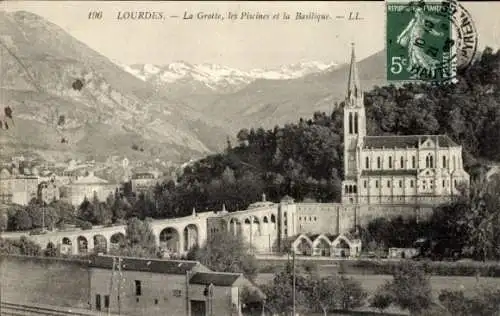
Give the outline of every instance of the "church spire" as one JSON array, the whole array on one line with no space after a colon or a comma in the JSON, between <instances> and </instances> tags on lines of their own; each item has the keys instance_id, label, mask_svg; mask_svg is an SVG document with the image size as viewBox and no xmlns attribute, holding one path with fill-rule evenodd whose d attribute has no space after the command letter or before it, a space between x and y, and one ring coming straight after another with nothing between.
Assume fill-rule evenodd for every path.
<instances>
[{"instance_id":1,"label":"church spire","mask_svg":"<svg viewBox=\"0 0 500 316\"><path fill-rule=\"evenodd\" d=\"M361 97L361 91L360 86L357 66L355 52L355 47L353 42L352 44L352 48L351 59L350 63L348 80L347 95L347 99L349 100L353 100L357 99ZM353 101L351 105L355 105Z\"/></svg>"}]
</instances>

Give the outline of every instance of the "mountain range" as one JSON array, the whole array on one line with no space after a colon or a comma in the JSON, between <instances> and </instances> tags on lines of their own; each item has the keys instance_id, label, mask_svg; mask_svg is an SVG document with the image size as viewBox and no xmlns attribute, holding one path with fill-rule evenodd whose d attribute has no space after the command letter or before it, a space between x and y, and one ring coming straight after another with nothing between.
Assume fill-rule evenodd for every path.
<instances>
[{"instance_id":1,"label":"mountain range","mask_svg":"<svg viewBox=\"0 0 500 316\"><path fill-rule=\"evenodd\" d=\"M257 69L245 71L219 65L203 64L198 65L180 62L162 66L154 65L121 65L112 61L71 36L61 28L37 15L24 11L0 12L0 105L12 107L14 120L7 130L0 130L1 156L26 151L40 154L49 159L58 159L62 157L89 156L97 159L111 155L124 155L131 159L148 160L152 157L176 161L186 161L224 148L227 135L234 136L236 131L245 127L271 127L311 116L314 111L328 111L345 96L347 67L333 63L303 62L274 69ZM367 89L385 83L385 52L380 52L360 62L359 66L362 85Z\"/></svg>"},{"instance_id":2,"label":"mountain range","mask_svg":"<svg viewBox=\"0 0 500 316\"><path fill-rule=\"evenodd\" d=\"M337 65L334 63L324 63L315 61L303 62L267 69L253 69L246 71L217 64L192 64L182 61L178 61L165 65L141 64L129 65L121 65L123 69L144 81L150 82L174 95L184 95L206 93L228 93L237 91L254 81L259 79L280 80L299 78L309 74L333 69Z\"/></svg>"},{"instance_id":3,"label":"mountain range","mask_svg":"<svg viewBox=\"0 0 500 316\"><path fill-rule=\"evenodd\" d=\"M155 85L174 99L184 103L219 122L229 134L234 135L243 127L258 127L271 128L278 125L296 121L301 117L308 118L315 111L331 112L337 103L343 100L347 84L348 64L324 63L315 61L313 62L303 62L272 69L257 69L245 71L213 64L194 65L184 62L176 62L162 66L154 65L143 65L121 66L128 72L147 82ZM369 88L386 83L385 74L385 51L381 51L359 62L360 78L364 87Z\"/></svg>"}]
</instances>

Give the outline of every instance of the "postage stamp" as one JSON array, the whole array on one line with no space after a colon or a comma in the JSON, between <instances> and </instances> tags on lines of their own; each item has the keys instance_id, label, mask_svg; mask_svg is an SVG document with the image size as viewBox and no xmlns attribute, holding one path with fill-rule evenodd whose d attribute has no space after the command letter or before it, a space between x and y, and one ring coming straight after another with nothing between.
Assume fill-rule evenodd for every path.
<instances>
[{"instance_id":1,"label":"postage stamp","mask_svg":"<svg viewBox=\"0 0 500 316\"><path fill-rule=\"evenodd\" d=\"M473 60L477 47L477 33L472 18L465 8L456 2L448 0L437 2L389 0L386 5L386 39L387 61L387 81L425 81L436 83L456 82L457 71L467 67Z\"/></svg>"}]
</instances>

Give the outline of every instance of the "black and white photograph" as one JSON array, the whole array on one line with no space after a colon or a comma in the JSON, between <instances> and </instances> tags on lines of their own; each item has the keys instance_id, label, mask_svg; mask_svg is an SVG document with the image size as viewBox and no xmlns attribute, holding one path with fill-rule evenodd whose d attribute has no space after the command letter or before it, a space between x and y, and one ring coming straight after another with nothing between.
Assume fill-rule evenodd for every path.
<instances>
[{"instance_id":1,"label":"black and white photograph","mask_svg":"<svg viewBox=\"0 0 500 316\"><path fill-rule=\"evenodd\" d=\"M309 316L472 316L500 316L500 18L500 1L415 0L353 1L20 1L0 1L0 315L10 316Z\"/></svg>"}]
</instances>

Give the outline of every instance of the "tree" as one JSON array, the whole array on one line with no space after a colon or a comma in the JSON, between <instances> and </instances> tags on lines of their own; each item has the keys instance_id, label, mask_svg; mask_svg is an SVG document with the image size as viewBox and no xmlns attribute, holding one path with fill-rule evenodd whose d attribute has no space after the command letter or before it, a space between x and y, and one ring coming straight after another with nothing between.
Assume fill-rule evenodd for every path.
<instances>
[{"instance_id":1,"label":"tree","mask_svg":"<svg viewBox=\"0 0 500 316\"><path fill-rule=\"evenodd\" d=\"M227 272L242 273L251 280L254 280L257 274L257 262L255 256L251 251L251 249L240 237L225 231L223 232L219 232L211 233L205 244L196 251L194 258L213 270L220 272Z\"/></svg>"},{"instance_id":2,"label":"tree","mask_svg":"<svg viewBox=\"0 0 500 316\"><path fill-rule=\"evenodd\" d=\"M467 297L462 290L442 290L439 296L439 300L443 305L452 315L461 316L475 315L488 316L497 316L500 309L500 303L498 299L500 295L500 289L497 288L480 286L472 297Z\"/></svg>"},{"instance_id":3,"label":"tree","mask_svg":"<svg viewBox=\"0 0 500 316\"><path fill-rule=\"evenodd\" d=\"M313 310L319 306L323 312L324 315L327 316L328 312L335 308L338 303L337 299L339 298L339 290L338 286L341 282L339 278L332 276L321 278L314 274L310 277L308 286L309 288L306 294L307 299L310 309Z\"/></svg>"},{"instance_id":4,"label":"tree","mask_svg":"<svg viewBox=\"0 0 500 316\"><path fill-rule=\"evenodd\" d=\"M279 272L275 273L273 280L267 284L265 284L262 288L266 296L266 306L269 311L273 313L288 313L292 312L293 300L293 279L291 265L288 264L286 268ZM307 296L308 288L306 284L305 277L300 273L296 274L296 290L295 294L296 312L309 312L308 294Z\"/></svg>"},{"instance_id":5,"label":"tree","mask_svg":"<svg viewBox=\"0 0 500 316\"><path fill-rule=\"evenodd\" d=\"M114 202L112 209L113 218L112 216L113 223L119 220L124 220L129 212L131 208L130 204L127 202L125 197L117 197Z\"/></svg>"},{"instance_id":6,"label":"tree","mask_svg":"<svg viewBox=\"0 0 500 316\"><path fill-rule=\"evenodd\" d=\"M51 229L53 229L60 220L60 217L58 212L54 207L48 206L49 207L44 207L44 217L45 227Z\"/></svg>"},{"instance_id":7,"label":"tree","mask_svg":"<svg viewBox=\"0 0 500 316\"><path fill-rule=\"evenodd\" d=\"M366 291L362 287L359 281L358 281L353 278L348 278L341 275L338 288L339 300L341 304L341 308L344 310L350 310L358 307L363 306L365 300L367 296Z\"/></svg>"},{"instance_id":8,"label":"tree","mask_svg":"<svg viewBox=\"0 0 500 316\"><path fill-rule=\"evenodd\" d=\"M53 207L58 215L59 219L60 220L56 223L59 225L67 224L71 224L75 223L76 218L75 213L75 208L69 203L65 202L61 200L50 202L49 207Z\"/></svg>"},{"instance_id":9,"label":"tree","mask_svg":"<svg viewBox=\"0 0 500 316\"><path fill-rule=\"evenodd\" d=\"M421 266L404 260L395 270L393 276L393 280L387 287L390 291L394 300L394 303L403 309L408 309L411 315L418 315L423 311L430 307L432 300L430 281L430 276L426 274Z\"/></svg>"},{"instance_id":10,"label":"tree","mask_svg":"<svg viewBox=\"0 0 500 316\"><path fill-rule=\"evenodd\" d=\"M117 255L148 258L153 258L158 256L156 242L156 238L150 226L150 218L142 221L135 217L128 220L126 231L126 243L117 250L110 253Z\"/></svg>"},{"instance_id":11,"label":"tree","mask_svg":"<svg viewBox=\"0 0 500 316\"><path fill-rule=\"evenodd\" d=\"M470 315L469 311L471 306L468 306L470 303L466 298L463 291L459 290L451 290L443 289L439 295L439 300L444 307L453 315L460 316L465 316Z\"/></svg>"},{"instance_id":12,"label":"tree","mask_svg":"<svg viewBox=\"0 0 500 316\"><path fill-rule=\"evenodd\" d=\"M377 288L376 292L375 292L370 300L370 307L376 308L381 314L386 309L392 304L394 300L393 295L391 291L391 284L389 283L385 283Z\"/></svg>"},{"instance_id":13,"label":"tree","mask_svg":"<svg viewBox=\"0 0 500 316\"><path fill-rule=\"evenodd\" d=\"M498 227L500 223L500 179L493 179L491 182L484 178L482 178L472 183L469 202L470 207L470 211L465 213L465 220L468 226L469 231L467 245L468 247L467 252L478 258L485 260L488 258L499 258L500 234Z\"/></svg>"},{"instance_id":14,"label":"tree","mask_svg":"<svg viewBox=\"0 0 500 316\"><path fill-rule=\"evenodd\" d=\"M32 219L29 213L24 209L19 209L16 213L14 219L15 225L15 229L18 230L27 230L32 228L33 226Z\"/></svg>"},{"instance_id":15,"label":"tree","mask_svg":"<svg viewBox=\"0 0 500 316\"><path fill-rule=\"evenodd\" d=\"M107 203L102 202L98 201L100 200L94 199L93 204L95 223L101 225L107 225L112 223L112 210L108 207Z\"/></svg>"},{"instance_id":16,"label":"tree","mask_svg":"<svg viewBox=\"0 0 500 316\"><path fill-rule=\"evenodd\" d=\"M92 203L85 197L84 201L80 204L78 217L82 220L87 221L93 223L95 223L95 219L94 204Z\"/></svg>"},{"instance_id":17,"label":"tree","mask_svg":"<svg viewBox=\"0 0 500 316\"><path fill-rule=\"evenodd\" d=\"M155 206L153 201L151 201L150 197L142 192L139 195L139 196L132 209L132 215L141 218L151 217L155 215Z\"/></svg>"},{"instance_id":18,"label":"tree","mask_svg":"<svg viewBox=\"0 0 500 316\"><path fill-rule=\"evenodd\" d=\"M31 256L38 256L42 254L41 247L32 241L27 239L27 238L23 236L19 239L15 240L4 239L0 238L0 255L11 255L13 254Z\"/></svg>"}]
</instances>

